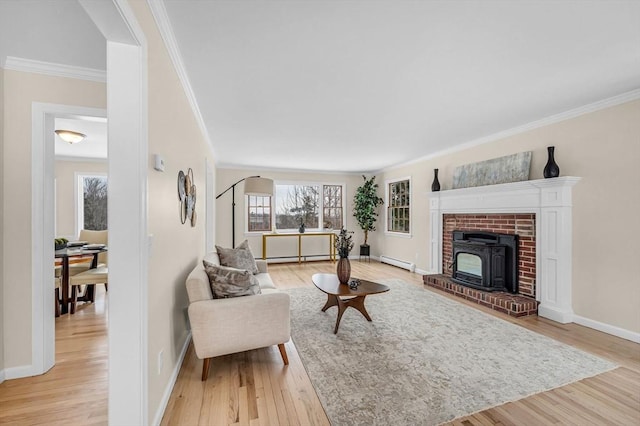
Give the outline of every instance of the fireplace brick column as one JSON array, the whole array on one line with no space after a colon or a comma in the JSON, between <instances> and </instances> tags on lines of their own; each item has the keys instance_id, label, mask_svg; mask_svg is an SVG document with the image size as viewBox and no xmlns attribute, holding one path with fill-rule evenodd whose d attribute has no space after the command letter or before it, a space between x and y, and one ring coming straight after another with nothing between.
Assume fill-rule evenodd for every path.
<instances>
[{"instance_id":1,"label":"fireplace brick column","mask_svg":"<svg viewBox=\"0 0 640 426\"><path fill-rule=\"evenodd\" d=\"M581 179L577 177L562 177L469 188L457 189L430 193L430 273L443 274L443 214L519 214L524 213L535 214L535 239L536 263L535 274L536 278L535 297L540 303L538 310L538 315L563 323L573 322L573 315L571 298L572 276L571 264L572 258L572 204L571 197L572 187Z\"/></svg>"}]
</instances>

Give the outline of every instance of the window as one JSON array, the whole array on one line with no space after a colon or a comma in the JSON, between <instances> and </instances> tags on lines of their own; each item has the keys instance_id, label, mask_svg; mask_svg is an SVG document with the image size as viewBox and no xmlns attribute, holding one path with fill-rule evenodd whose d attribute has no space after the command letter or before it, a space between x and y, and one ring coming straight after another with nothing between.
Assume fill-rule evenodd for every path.
<instances>
[{"instance_id":1,"label":"window","mask_svg":"<svg viewBox=\"0 0 640 426\"><path fill-rule=\"evenodd\" d=\"M307 229L317 229L319 226L319 206L320 202L319 195L320 188L319 185L314 185L276 184L276 201L277 205L276 218L276 229L281 230L285 230L298 229L301 223L304 223Z\"/></svg>"},{"instance_id":2,"label":"window","mask_svg":"<svg viewBox=\"0 0 640 426\"><path fill-rule=\"evenodd\" d=\"M341 185L323 185L323 227L333 229L341 229L343 224L342 187Z\"/></svg>"},{"instance_id":3,"label":"window","mask_svg":"<svg viewBox=\"0 0 640 426\"><path fill-rule=\"evenodd\" d=\"M344 184L327 184L315 183L276 183L275 198L274 202L275 226L276 230L285 231L297 231L303 222L307 231L319 231L325 228L338 229L342 227L344 219L344 202L343 198Z\"/></svg>"},{"instance_id":4,"label":"window","mask_svg":"<svg viewBox=\"0 0 640 426\"><path fill-rule=\"evenodd\" d=\"M410 188L410 178L405 178L397 181L388 181L386 187L387 209L386 214L387 232L409 234L411 229L410 224L410 201L411 197Z\"/></svg>"},{"instance_id":5,"label":"window","mask_svg":"<svg viewBox=\"0 0 640 426\"><path fill-rule=\"evenodd\" d=\"M77 198L77 215L78 221L77 232L82 229L95 230L106 230L108 225L107 214L107 197L108 181L106 175L78 175Z\"/></svg>"},{"instance_id":6,"label":"window","mask_svg":"<svg viewBox=\"0 0 640 426\"><path fill-rule=\"evenodd\" d=\"M262 232L271 230L271 196L263 196L247 195L248 216L247 227L248 232Z\"/></svg>"}]
</instances>

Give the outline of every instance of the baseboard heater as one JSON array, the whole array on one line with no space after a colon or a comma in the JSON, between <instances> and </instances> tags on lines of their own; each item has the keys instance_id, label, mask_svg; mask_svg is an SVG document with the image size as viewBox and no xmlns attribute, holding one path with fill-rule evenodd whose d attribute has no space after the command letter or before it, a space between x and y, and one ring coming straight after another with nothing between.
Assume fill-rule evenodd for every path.
<instances>
[{"instance_id":1,"label":"baseboard heater","mask_svg":"<svg viewBox=\"0 0 640 426\"><path fill-rule=\"evenodd\" d=\"M398 267L409 270L410 272L414 272L415 270L416 265L413 263L393 258L392 259L391 257L384 255L379 256L380 262L389 264Z\"/></svg>"}]
</instances>

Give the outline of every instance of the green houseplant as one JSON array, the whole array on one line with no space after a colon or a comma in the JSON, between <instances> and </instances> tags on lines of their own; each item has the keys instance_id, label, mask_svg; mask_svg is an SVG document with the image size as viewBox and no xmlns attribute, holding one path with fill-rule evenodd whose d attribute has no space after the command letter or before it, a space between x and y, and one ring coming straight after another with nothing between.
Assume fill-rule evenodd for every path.
<instances>
[{"instance_id":1,"label":"green houseplant","mask_svg":"<svg viewBox=\"0 0 640 426\"><path fill-rule=\"evenodd\" d=\"M369 256L368 233L376 230L375 225L378 216L377 207L383 204L383 199L377 195L378 184L375 183L375 176L368 179L363 175L364 182L361 186L357 188L354 198L354 210L353 214L364 233L364 244L361 245L360 254Z\"/></svg>"}]
</instances>

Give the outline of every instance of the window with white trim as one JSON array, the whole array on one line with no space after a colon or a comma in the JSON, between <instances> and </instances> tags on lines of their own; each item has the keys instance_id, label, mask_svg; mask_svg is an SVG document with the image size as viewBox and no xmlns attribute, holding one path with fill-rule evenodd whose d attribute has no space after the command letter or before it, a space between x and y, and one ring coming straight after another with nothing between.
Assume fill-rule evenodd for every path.
<instances>
[{"instance_id":1,"label":"window with white trim","mask_svg":"<svg viewBox=\"0 0 640 426\"><path fill-rule=\"evenodd\" d=\"M108 226L107 210L108 180L106 175L102 174L78 174L76 191L77 197L76 212L77 210L77 233L82 229L93 230L106 230Z\"/></svg>"},{"instance_id":2,"label":"window with white trim","mask_svg":"<svg viewBox=\"0 0 640 426\"><path fill-rule=\"evenodd\" d=\"M306 231L320 231L324 229L340 229L344 222L344 191L345 185L332 183L328 184L312 182L276 182L274 200L275 229L281 231L297 232L302 222Z\"/></svg>"},{"instance_id":3,"label":"window with white trim","mask_svg":"<svg viewBox=\"0 0 640 426\"><path fill-rule=\"evenodd\" d=\"M343 224L343 208L342 185L323 185L323 227L330 229L341 229Z\"/></svg>"},{"instance_id":4,"label":"window with white trim","mask_svg":"<svg viewBox=\"0 0 640 426\"><path fill-rule=\"evenodd\" d=\"M247 232L263 232L271 230L272 217L271 212L271 196L265 196L247 195Z\"/></svg>"},{"instance_id":5,"label":"window with white trim","mask_svg":"<svg viewBox=\"0 0 640 426\"><path fill-rule=\"evenodd\" d=\"M403 178L403 179L392 181L387 181L385 195L386 193L386 203L387 207L386 214L386 231L391 233L410 234L411 230L411 191L410 178Z\"/></svg>"}]
</instances>

